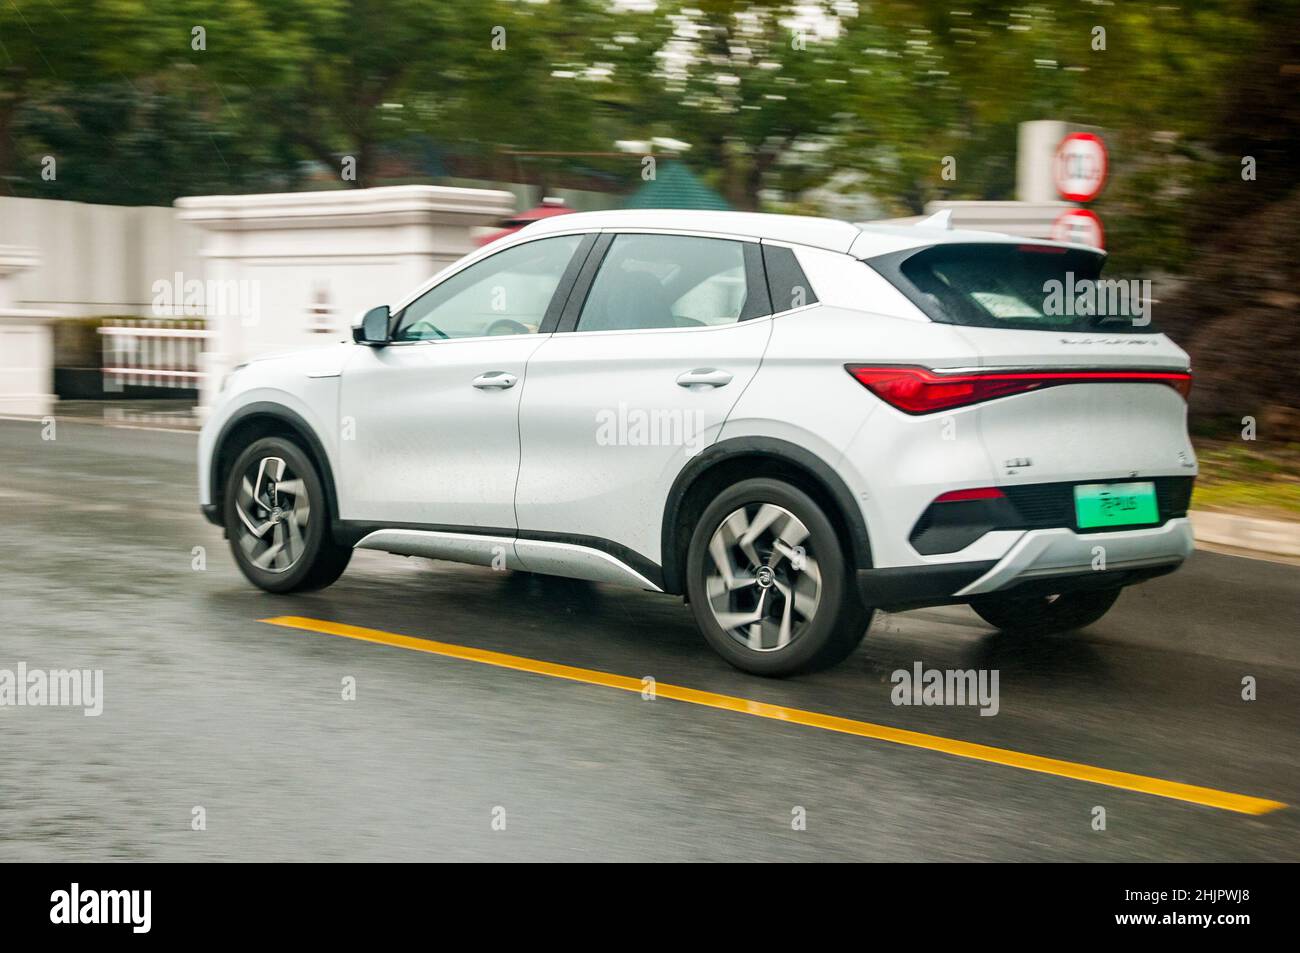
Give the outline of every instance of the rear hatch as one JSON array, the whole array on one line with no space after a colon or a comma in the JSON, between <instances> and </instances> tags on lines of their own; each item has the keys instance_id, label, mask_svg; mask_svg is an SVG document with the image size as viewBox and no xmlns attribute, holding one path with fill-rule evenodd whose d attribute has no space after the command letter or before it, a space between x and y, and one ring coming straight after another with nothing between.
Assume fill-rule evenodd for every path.
<instances>
[{"instance_id":1,"label":"rear hatch","mask_svg":"<svg viewBox=\"0 0 1300 953\"><path fill-rule=\"evenodd\" d=\"M973 376L992 376L1002 381L995 397L978 402L977 426L1001 485L1130 480L1140 477L1177 477L1179 490L1195 472L1195 458L1186 431L1187 354L1159 331L1151 313L1149 283L1108 281L1100 277L1105 254L1077 246L1007 242L940 244L868 260L933 320L950 325L970 344Z\"/></svg>"}]
</instances>

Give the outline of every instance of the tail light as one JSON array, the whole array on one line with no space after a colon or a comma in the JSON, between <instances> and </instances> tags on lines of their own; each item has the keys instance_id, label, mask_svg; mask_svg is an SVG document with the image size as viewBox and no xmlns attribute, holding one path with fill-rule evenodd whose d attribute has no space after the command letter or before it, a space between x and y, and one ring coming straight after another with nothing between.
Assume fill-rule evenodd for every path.
<instances>
[{"instance_id":1,"label":"tail light","mask_svg":"<svg viewBox=\"0 0 1300 953\"><path fill-rule=\"evenodd\" d=\"M1054 386L1096 383L1149 383L1170 386L1186 399L1190 391L1191 375L1185 372L1102 370L1062 371L1028 371L942 374L919 366L882 366L846 365L847 371L860 383L878 397L905 413L916 415L936 412Z\"/></svg>"},{"instance_id":2,"label":"tail light","mask_svg":"<svg viewBox=\"0 0 1300 953\"><path fill-rule=\"evenodd\" d=\"M908 538L916 551L924 555L957 552L1000 526L1016 525L1017 511L1002 489L995 487L977 487L944 492L936 497L921 515Z\"/></svg>"},{"instance_id":3,"label":"tail light","mask_svg":"<svg viewBox=\"0 0 1300 953\"><path fill-rule=\"evenodd\" d=\"M977 500L1000 499L1006 497L1001 489L994 487L985 487L950 491L943 493L931 502L940 503L961 502Z\"/></svg>"}]
</instances>

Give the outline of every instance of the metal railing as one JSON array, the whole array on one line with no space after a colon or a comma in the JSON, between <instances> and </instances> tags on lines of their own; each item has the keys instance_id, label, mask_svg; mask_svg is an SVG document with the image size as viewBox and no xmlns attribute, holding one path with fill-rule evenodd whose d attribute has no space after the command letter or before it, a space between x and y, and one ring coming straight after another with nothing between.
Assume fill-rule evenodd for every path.
<instances>
[{"instance_id":1,"label":"metal railing","mask_svg":"<svg viewBox=\"0 0 1300 953\"><path fill-rule=\"evenodd\" d=\"M102 367L105 392L120 392L126 385L171 388L198 389L205 375L203 357L208 341L216 335L203 319L111 319L97 329L102 338Z\"/></svg>"}]
</instances>

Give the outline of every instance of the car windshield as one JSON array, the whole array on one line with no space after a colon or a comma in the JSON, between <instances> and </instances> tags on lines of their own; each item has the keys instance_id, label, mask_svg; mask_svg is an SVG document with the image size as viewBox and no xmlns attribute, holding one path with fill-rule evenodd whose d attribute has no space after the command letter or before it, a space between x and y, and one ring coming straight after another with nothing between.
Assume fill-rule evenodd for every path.
<instances>
[{"instance_id":1,"label":"car windshield","mask_svg":"<svg viewBox=\"0 0 1300 953\"><path fill-rule=\"evenodd\" d=\"M1147 282L1100 279L1105 256L1100 252L1049 245L1000 243L978 244L952 243L872 260L868 263L886 275L933 320L965 326L1060 331L1105 331L1109 333L1153 333Z\"/></svg>"}]
</instances>

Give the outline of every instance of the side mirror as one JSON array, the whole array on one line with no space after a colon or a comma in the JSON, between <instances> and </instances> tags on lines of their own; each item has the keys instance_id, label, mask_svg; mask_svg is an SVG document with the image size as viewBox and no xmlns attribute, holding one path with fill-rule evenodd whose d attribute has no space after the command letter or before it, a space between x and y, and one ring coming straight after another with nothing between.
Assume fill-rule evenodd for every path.
<instances>
[{"instance_id":1,"label":"side mirror","mask_svg":"<svg viewBox=\"0 0 1300 953\"><path fill-rule=\"evenodd\" d=\"M381 347L389 343L390 308L386 305L381 305L367 311L362 318L361 323L353 326L353 341L370 346Z\"/></svg>"}]
</instances>

